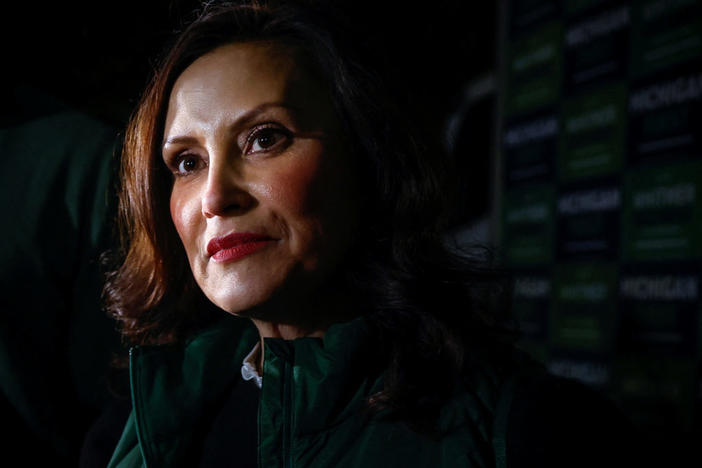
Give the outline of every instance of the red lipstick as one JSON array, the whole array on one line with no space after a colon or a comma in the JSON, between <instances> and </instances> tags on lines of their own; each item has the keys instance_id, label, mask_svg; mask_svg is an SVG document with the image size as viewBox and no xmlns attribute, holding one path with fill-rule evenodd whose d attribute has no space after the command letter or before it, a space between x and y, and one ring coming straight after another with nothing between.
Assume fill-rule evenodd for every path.
<instances>
[{"instance_id":1,"label":"red lipstick","mask_svg":"<svg viewBox=\"0 0 702 468\"><path fill-rule=\"evenodd\" d=\"M264 235L252 233L233 233L225 236L211 239L207 246L207 252L215 262L232 262L244 257L268 245L273 239Z\"/></svg>"}]
</instances>

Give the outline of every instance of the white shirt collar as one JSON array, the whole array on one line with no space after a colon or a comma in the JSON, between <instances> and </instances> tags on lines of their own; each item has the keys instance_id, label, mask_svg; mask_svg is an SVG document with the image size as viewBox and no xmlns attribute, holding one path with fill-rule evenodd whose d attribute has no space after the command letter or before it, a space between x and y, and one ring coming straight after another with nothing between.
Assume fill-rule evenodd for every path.
<instances>
[{"instance_id":1,"label":"white shirt collar","mask_svg":"<svg viewBox=\"0 0 702 468\"><path fill-rule=\"evenodd\" d=\"M246 381L253 379L258 388L262 388L262 376L258 373L256 364L260 357L260 340L244 359L242 365L241 372L242 378Z\"/></svg>"}]
</instances>

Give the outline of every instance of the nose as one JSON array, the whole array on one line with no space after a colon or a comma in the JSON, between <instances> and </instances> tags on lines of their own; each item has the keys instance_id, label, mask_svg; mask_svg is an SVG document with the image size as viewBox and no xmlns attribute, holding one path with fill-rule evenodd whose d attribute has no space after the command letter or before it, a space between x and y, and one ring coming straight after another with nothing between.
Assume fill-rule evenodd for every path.
<instances>
[{"instance_id":1,"label":"nose","mask_svg":"<svg viewBox=\"0 0 702 468\"><path fill-rule=\"evenodd\" d=\"M246 188L243 178L238 169L228 164L215 163L210 165L208 169L207 180L202 197L202 214L207 218L212 218L216 216L230 216L240 214L249 210L254 205L255 200Z\"/></svg>"}]
</instances>

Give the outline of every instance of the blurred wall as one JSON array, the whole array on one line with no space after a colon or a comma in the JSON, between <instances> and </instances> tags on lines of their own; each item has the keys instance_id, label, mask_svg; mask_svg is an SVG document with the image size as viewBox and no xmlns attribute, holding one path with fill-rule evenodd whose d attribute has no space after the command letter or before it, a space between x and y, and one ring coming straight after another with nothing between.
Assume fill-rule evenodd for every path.
<instances>
[{"instance_id":1,"label":"blurred wall","mask_svg":"<svg viewBox=\"0 0 702 468\"><path fill-rule=\"evenodd\" d=\"M523 333L522 346L547 364L554 373L574 377L610 395L643 428L671 438L699 433L701 394L700 286L702 247L702 2L691 0L652 0L628 2L596 0L514 0L500 2L499 88L496 227L503 259L515 274L515 312Z\"/></svg>"}]
</instances>

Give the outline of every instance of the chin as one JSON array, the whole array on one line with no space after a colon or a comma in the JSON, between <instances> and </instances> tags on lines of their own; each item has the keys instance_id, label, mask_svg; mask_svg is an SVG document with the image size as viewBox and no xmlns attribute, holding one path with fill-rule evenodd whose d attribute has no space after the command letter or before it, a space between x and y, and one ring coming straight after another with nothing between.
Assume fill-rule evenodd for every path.
<instances>
[{"instance_id":1,"label":"chin","mask_svg":"<svg viewBox=\"0 0 702 468\"><path fill-rule=\"evenodd\" d=\"M218 307L230 314L240 317L284 323L294 322L298 314L306 312L299 307L304 309L310 298L315 296L319 280L319 272L309 273L302 273L299 268L270 268L264 273L249 270L249 272L233 271L224 272L217 275L201 276L199 286L209 300Z\"/></svg>"},{"instance_id":2,"label":"chin","mask_svg":"<svg viewBox=\"0 0 702 468\"><path fill-rule=\"evenodd\" d=\"M295 317L300 311L296 305L302 304L303 298L290 293L289 289L297 290L297 288L287 288L283 286L264 290L239 291L237 295L232 294L212 296L208 296L213 303L225 311L235 316L269 322L288 323L296 323Z\"/></svg>"},{"instance_id":3,"label":"chin","mask_svg":"<svg viewBox=\"0 0 702 468\"><path fill-rule=\"evenodd\" d=\"M247 285L229 278L228 280L207 285L201 288L209 300L221 309L233 315L254 318L253 315L270 304L276 288L272 284L262 288L261 285Z\"/></svg>"},{"instance_id":4,"label":"chin","mask_svg":"<svg viewBox=\"0 0 702 468\"><path fill-rule=\"evenodd\" d=\"M254 294L239 295L223 294L206 294L209 300L218 307L230 314L243 317L250 317L252 310L257 308L261 304L267 302L265 297L259 297Z\"/></svg>"}]
</instances>

